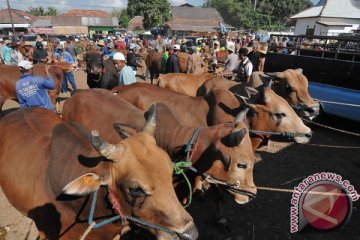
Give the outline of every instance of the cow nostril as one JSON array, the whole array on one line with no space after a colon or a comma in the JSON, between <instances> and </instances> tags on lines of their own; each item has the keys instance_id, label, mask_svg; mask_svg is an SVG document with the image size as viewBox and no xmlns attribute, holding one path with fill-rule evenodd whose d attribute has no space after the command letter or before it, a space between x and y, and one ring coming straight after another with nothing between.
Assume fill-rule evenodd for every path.
<instances>
[{"instance_id":1,"label":"cow nostril","mask_svg":"<svg viewBox=\"0 0 360 240\"><path fill-rule=\"evenodd\" d=\"M312 132L308 133L304 135L308 138L311 138L312 136Z\"/></svg>"}]
</instances>

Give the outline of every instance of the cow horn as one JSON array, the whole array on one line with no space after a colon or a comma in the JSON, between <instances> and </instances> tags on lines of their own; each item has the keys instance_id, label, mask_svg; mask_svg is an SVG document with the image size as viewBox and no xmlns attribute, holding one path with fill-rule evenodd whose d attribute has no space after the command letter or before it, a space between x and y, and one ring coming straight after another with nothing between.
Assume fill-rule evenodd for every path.
<instances>
[{"instance_id":1,"label":"cow horn","mask_svg":"<svg viewBox=\"0 0 360 240\"><path fill-rule=\"evenodd\" d=\"M272 73L265 73L266 75L277 78L283 79L284 77L284 73L282 72L276 72Z\"/></svg>"},{"instance_id":2,"label":"cow horn","mask_svg":"<svg viewBox=\"0 0 360 240\"><path fill-rule=\"evenodd\" d=\"M114 154L118 149L117 146L108 143L104 141L103 140L99 135L99 132L95 130L91 131L91 142L94 147L100 154L108 159L114 160L112 158Z\"/></svg>"},{"instance_id":3,"label":"cow horn","mask_svg":"<svg viewBox=\"0 0 360 240\"><path fill-rule=\"evenodd\" d=\"M246 108L244 109L236 115L234 122L245 122L249 108Z\"/></svg>"},{"instance_id":4,"label":"cow horn","mask_svg":"<svg viewBox=\"0 0 360 240\"><path fill-rule=\"evenodd\" d=\"M239 146L239 145L243 139L247 131L244 127L243 129L236 131L232 132L228 137L229 142L228 140L229 146L227 147L234 147Z\"/></svg>"},{"instance_id":5,"label":"cow horn","mask_svg":"<svg viewBox=\"0 0 360 240\"><path fill-rule=\"evenodd\" d=\"M155 132L156 126L156 104L152 104L148 111L147 116L147 121L144 127L142 132L145 132L153 136Z\"/></svg>"}]
</instances>

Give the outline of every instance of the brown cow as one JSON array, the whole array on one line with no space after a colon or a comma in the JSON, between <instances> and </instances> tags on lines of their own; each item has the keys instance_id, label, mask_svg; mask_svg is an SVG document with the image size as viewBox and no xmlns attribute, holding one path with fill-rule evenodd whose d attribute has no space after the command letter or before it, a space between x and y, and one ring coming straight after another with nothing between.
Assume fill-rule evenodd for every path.
<instances>
[{"instance_id":1,"label":"brown cow","mask_svg":"<svg viewBox=\"0 0 360 240\"><path fill-rule=\"evenodd\" d=\"M0 131L2 135L0 142L0 185L11 204L18 210L34 220L40 234L40 239L61 239L68 240L79 239L88 227L87 220L90 210L90 202L88 197L82 197L99 190L98 199L96 203L94 218L98 223L117 214L131 215L152 223L174 230L176 234L171 234L152 229L148 229L160 239L196 239L198 234L191 217L183 208L178 201L172 186L172 164L167 154L157 146L155 140L147 131L155 124L151 122L145 125L145 131L134 135L115 144L110 144L103 141L96 132L90 133L87 129L76 123L64 122L54 113L48 110L40 108L33 108L13 112L3 118L0 122ZM112 239L127 226L127 222L117 221L92 230L87 238L93 240Z\"/></svg>"},{"instance_id":2,"label":"brown cow","mask_svg":"<svg viewBox=\"0 0 360 240\"><path fill-rule=\"evenodd\" d=\"M270 88L266 87L261 90L260 93L251 99L247 100L250 103L242 104L230 91L223 89L214 90L209 94L207 98L211 108L209 118L212 122L209 124L216 124L226 122L233 122L241 111L245 108L249 108L246 121L248 124L250 129L257 130L275 132L281 133L286 132L291 132L296 133L300 136L295 136L294 140L298 143L308 143L312 134L311 129L304 125L301 119L297 116L295 112L283 98L279 96ZM259 147L262 141L266 138L266 134L253 134L251 138L252 144L254 151Z\"/></svg>"},{"instance_id":3,"label":"brown cow","mask_svg":"<svg viewBox=\"0 0 360 240\"><path fill-rule=\"evenodd\" d=\"M183 52L180 52L176 55L178 56L179 64L179 68L181 73L186 73L187 69L188 58L191 56L187 53Z\"/></svg>"},{"instance_id":4,"label":"brown cow","mask_svg":"<svg viewBox=\"0 0 360 240\"><path fill-rule=\"evenodd\" d=\"M2 115L2 107L6 100L13 100L18 101L16 94L16 82L20 79L21 73L17 66L0 65L1 78L0 79L0 111ZM63 72L61 68L57 66L54 66L49 69L50 76L51 75L55 82L55 89L48 91L50 98L54 106L56 105L56 98L60 91L61 85L63 78ZM45 64L35 64L34 67L34 75L39 75L45 77Z\"/></svg>"},{"instance_id":5,"label":"brown cow","mask_svg":"<svg viewBox=\"0 0 360 240\"><path fill-rule=\"evenodd\" d=\"M158 78L160 73L161 73L161 64L162 54L159 53L154 50L148 50L150 51L146 54L144 54L144 60L150 73L151 83L152 85L154 77L156 79Z\"/></svg>"},{"instance_id":6,"label":"brown cow","mask_svg":"<svg viewBox=\"0 0 360 240\"><path fill-rule=\"evenodd\" d=\"M200 171L209 173L215 177L233 185L239 180L246 191L256 194L256 190L252 177L254 159L250 139L244 123L237 122L217 125L215 126L202 128L197 141L197 146L192 155L191 160L196 168ZM116 135L112 128L113 124L118 122L129 126L135 129L141 129L144 124L144 112L136 108L127 102L115 96L111 92L101 89L77 91L72 97L65 102L63 109L63 118L66 120L76 121L89 128L95 128L109 141L113 140ZM169 153L173 158L183 154L184 147L189 141L197 128L184 126L179 122L177 117L173 115L169 108L162 104L157 104L157 125L161 127L155 129L155 136L157 144ZM241 204L249 201L249 197L238 193L232 193L237 203ZM197 184L195 188L201 188Z\"/></svg>"},{"instance_id":7,"label":"brown cow","mask_svg":"<svg viewBox=\"0 0 360 240\"><path fill-rule=\"evenodd\" d=\"M194 74L174 73L170 73L168 74L160 74L158 85L159 87L164 88L180 93L190 96L196 96L197 90L204 82L211 79L215 77L216 76L210 73L202 74Z\"/></svg>"},{"instance_id":8,"label":"brown cow","mask_svg":"<svg viewBox=\"0 0 360 240\"><path fill-rule=\"evenodd\" d=\"M265 74L261 72L254 72L251 76L249 83L249 86L257 88L258 87L269 82L271 78L275 77L277 79L273 80L272 89L279 95L283 97L295 108L301 108L297 111L301 117L315 118L319 114L320 106L319 102L315 102L308 92L308 80L305 75L302 74L302 69L289 69L283 72L267 73Z\"/></svg>"},{"instance_id":9,"label":"brown cow","mask_svg":"<svg viewBox=\"0 0 360 240\"><path fill-rule=\"evenodd\" d=\"M192 97L182 94L173 92L166 89L160 88L153 85L141 83L134 83L134 84L123 86L118 86L111 90L113 93L117 93L117 96L127 101L138 108L144 111L150 108L151 105L155 103L163 103L170 107L170 109L176 113L180 113L182 114L177 114L179 122L191 126L207 126L207 120L206 118L209 111L209 107L206 101L201 97Z\"/></svg>"},{"instance_id":10,"label":"brown cow","mask_svg":"<svg viewBox=\"0 0 360 240\"><path fill-rule=\"evenodd\" d=\"M281 73L276 73L276 75L282 79L278 81L274 81L274 84L272 84L272 89L279 95L286 99L289 103L292 106L296 109L301 108L297 111L300 116L306 116L310 118L319 115L319 103L315 102L311 97L308 92L308 82L305 76L300 73L299 70L291 70L291 69ZM237 90L238 88L242 88L240 83L234 81L230 81L223 78L214 78L208 81L207 81L198 89L197 96L206 96L211 90L220 89L227 89L234 93L238 93ZM255 72L251 78L250 83L251 84L246 86L261 88L264 83L268 83L271 79L268 77L266 82L265 77L261 77L262 81L260 80L260 76L264 76L263 73Z\"/></svg>"}]
</instances>

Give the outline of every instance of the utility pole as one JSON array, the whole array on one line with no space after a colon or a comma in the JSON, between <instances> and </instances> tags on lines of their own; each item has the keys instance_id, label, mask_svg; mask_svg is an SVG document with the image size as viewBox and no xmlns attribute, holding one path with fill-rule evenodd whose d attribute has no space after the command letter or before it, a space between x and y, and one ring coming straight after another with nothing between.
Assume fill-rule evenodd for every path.
<instances>
[{"instance_id":1,"label":"utility pole","mask_svg":"<svg viewBox=\"0 0 360 240\"><path fill-rule=\"evenodd\" d=\"M254 0L254 11L256 11L257 0Z\"/></svg>"},{"instance_id":2,"label":"utility pole","mask_svg":"<svg viewBox=\"0 0 360 240\"><path fill-rule=\"evenodd\" d=\"M7 3L9 15L11 23L13 34L15 37L15 29L13 21L12 14L9 2L9 0L7 0Z\"/></svg>"}]
</instances>

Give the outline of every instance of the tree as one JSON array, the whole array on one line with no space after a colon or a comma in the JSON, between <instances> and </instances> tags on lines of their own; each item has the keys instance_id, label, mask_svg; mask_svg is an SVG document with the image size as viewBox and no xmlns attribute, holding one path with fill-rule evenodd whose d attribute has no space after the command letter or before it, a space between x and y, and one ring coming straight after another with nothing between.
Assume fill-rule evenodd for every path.
<instances>
[{"instance_id":1,"label":"tree","mask_svg":"<svg viewBox=\"0 0 360 240\"><path fill-rule=\"evenodd\" d=\"M49 7L48 6L46 15L51 16L56 16L57 14L57 9L54 7Z\"/></svg>"},{"instance_id":2,"label":"tree","mask_svg":"<svg viewBox=\"0 0 360 240\"><path fill-rule=\"evenodd\" d=\"M124 27L122 28L127 28L130 20L130 18L126 9L113 9L113 11L111 13L113 17L117 17L118 19L119 26Z\"/></svg>"},{"instance_id":3,"label":"tree","mask_svg":"<svg viewBox=\"0 0 360 240\"><path fill-rule=\"evenodd\" d=\"M217 9L226 22L238 28L251 29L253 31L261 29L266 30L284 30L286 22L290 16L312 6L311 0L289 0L285 1L281 0L230 0L207 0L203 6L206 7L213 7Z\"/></svg>"},{"instance_id":4,"label":"tree","mask_svg":"<svg viewBox=\"0 0 360 240\"><path fill-rule=\"evenodd\" d=\"M48 6L47 11L42 7L41 6L36 8L31 6L30 6L26 12L36 16L56 16L57 14L57 9L54 7L49 7Z\"/></svg>"},{"instance_id":5,"label":"tree","mask_svg":"<svg viewBox=\"0 0 360 240\"><path fill-rule=\"evenodd\" d=\"M171 19L171 14L169 1L165 0L128 0L127 11L130 17L132 18L136 16L144 16L144 28L147 29L158 26Z\"/></svg>"}]
</instances>

